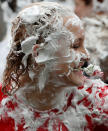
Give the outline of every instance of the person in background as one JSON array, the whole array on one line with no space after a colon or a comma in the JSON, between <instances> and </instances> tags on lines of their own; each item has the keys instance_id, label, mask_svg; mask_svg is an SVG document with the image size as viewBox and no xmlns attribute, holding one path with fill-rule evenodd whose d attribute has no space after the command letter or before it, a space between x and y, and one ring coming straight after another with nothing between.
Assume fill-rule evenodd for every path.
<instances>
[{"instance_id":1,"label":"person in background","mask_svg":"<svg viewBox=\"0 0 108 131\"><path fill-rule=\"evenodd\" d=\"M107 45L108 37L108 28L107 30L108 24L108 7L107 9L108 1L106 0L75 0L76 5L75 9L75 13L81 18L84 25L85 35L85 45L88 50L90 54L91 59L91 63L98 65L99 65L104 73L104 75L103 79L105 83L108 83L108 67L107 62L108 64L108 51L107 53L108 47L108 43Z\"/></svg>"},{"instance_id":2,"label":"person in background","mask_svg":"<svg viewBox=\"0 0 108 131\"><path fill-rule=\"evenodd\" d=\"M1 7L1 0L0 3L0 21L1 19L0 26L0 40L1 42L4 38L6 34L6 24L3 17L3 11Z\"/></svg>"}]
</instances>

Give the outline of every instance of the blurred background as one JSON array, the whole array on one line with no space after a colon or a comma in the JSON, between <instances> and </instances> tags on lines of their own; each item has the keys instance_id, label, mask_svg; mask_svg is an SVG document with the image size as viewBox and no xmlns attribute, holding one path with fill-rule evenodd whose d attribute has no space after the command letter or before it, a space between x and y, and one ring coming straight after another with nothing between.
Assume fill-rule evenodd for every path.
<instances>
[{"instance_id":1,"label":"blurred background","mask_svg":"<svg viewBox=\"0 0 108 131\"><path fill-rule=\"evenodd\" d=\"M3 72L6 62L6 58L10 48L11 44L11 23L20 10L31 3L44 1L57 2L63 5L64 6L69 6L81 19L84 25L85 31L85 39L84 44L85 42L85 47L87 48L89 53L91 57L90 63L94 64L99 65L104 73L104 77L103 78L104 82L108 83L108 0L0 0L0 81L2 80L2 76Z\"/></svg>"}]
</instances>

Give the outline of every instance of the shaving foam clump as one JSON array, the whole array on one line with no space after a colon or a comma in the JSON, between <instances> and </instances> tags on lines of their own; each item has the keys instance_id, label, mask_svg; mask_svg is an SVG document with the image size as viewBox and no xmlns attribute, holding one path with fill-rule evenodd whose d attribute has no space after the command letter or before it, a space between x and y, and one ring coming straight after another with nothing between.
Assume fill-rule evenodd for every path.
<instances>
[{"instance_id":1,"label":"shaving foam clump","mask_svg":"<svg viewBox=\"0 0 108 131\"><path fill-rule=\"evenodd\" d=\"M89 76L93 78L96 77L94 78L98 77L98 78L103 76L103 72L101 72L101 70L99 66L94 65L90 64L87 68L84 68L85 73Z\"/></svg>"}]
</instances>

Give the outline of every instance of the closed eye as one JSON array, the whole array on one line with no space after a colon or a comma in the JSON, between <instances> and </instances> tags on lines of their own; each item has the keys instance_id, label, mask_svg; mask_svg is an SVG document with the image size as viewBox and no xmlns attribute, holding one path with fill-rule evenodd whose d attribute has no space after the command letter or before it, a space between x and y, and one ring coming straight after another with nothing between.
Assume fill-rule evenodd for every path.
<instances>
[{"instance_id":1,"label":"closed eye","mask_svg":"<svg viewBox=\"0 0 108 131\"><path fill-rule=\"evenodd\" d=\"M81 44L82 46L83 39L81 38L77 38L79 39L76 39L72 45L72 48L76 49L80 48Z\"/></svg>"},{"instance_id":2,"label":"closed eye","mask_svg":"<svg viewBox=\"0 0 108 131\"><path fill-rule=\"evenodd\" d=\"M80 47L80 43L75 43L73 46L74 49L76 49Z\"/></svg>"}]
</instances>

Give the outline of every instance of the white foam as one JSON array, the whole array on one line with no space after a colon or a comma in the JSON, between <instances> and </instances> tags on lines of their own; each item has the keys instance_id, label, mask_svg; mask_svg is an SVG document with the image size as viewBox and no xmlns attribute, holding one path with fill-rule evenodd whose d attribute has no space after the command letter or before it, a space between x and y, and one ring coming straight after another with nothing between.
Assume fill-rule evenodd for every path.
<instances>
[{"instance_id":1,"label":"white foam","mask_svg":"<svg viewBox=\"0 0 108 131\"><path fill-rule=\"evenodd\" d=\"M26 67L27 63L27 59L29 54L32 54L32 49L34 44L35 46L37 37L35 36L29 36L31 37L27 37L21 44L22 50L24 54L25 52L25 55L22 60L23 63Z\"/></svg>"},{"instance_id":2,"label":"white foam","mask_svg":"<svg viewBox=\"0 0 108 131\"><path fill-rule=\"evenodd\" d=\"M37 17L38 14L39 16L40 12L40 8L37 6L32 6L31 8L27 8L23 10L19 13L19 15L23 20L24 21L28 23L34 23L36 21Z\"/></svg>"},{"instance_id":3,"label":"white foam","mask_svg":"<svg viewBox=\"0 0 108 131\"><path fill-rule=\"evenodd\" d=\"M79 27L83 28L83 26L80 19L75 15L73 15L73 18L69 18L65 25L66 27L70 25L75 26L81 26Z\"/></svg>"}]
</instances>

